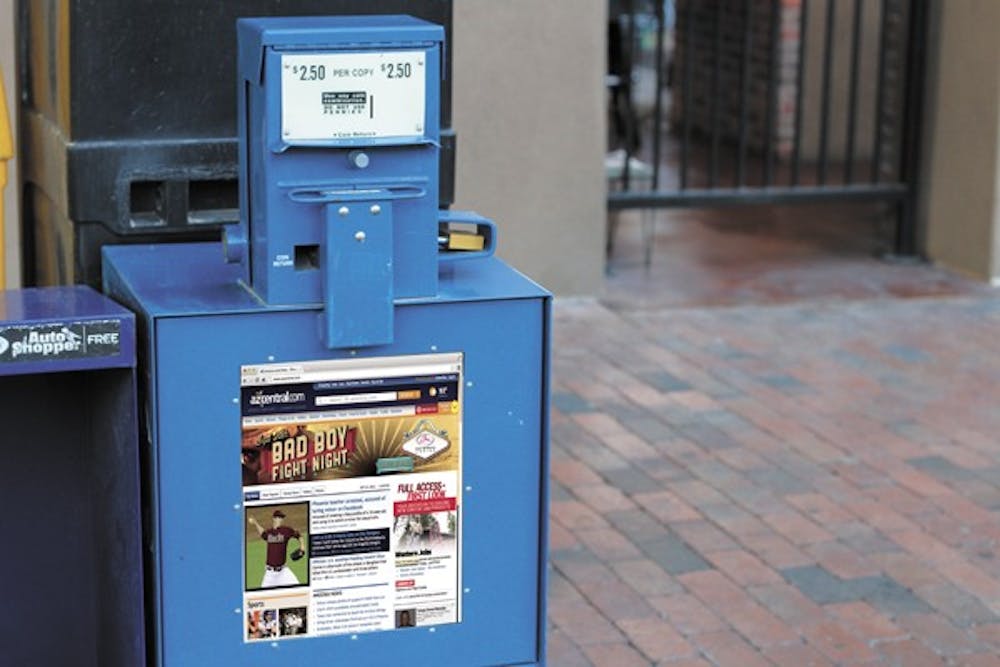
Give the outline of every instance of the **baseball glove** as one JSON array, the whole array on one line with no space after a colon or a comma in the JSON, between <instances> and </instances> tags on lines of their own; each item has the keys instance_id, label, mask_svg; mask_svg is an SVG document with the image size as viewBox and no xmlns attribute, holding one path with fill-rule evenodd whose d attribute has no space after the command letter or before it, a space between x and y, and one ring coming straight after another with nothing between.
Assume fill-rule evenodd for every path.
<instances>
[{"instance_id":1,"label":"baseball glove","mask_svg":"<svg viewBox=\"0 0 1000 667\"><path fill-rule=\"evenodd\" d=\"M290 556L291 560L296 561L300 560L304 557L305 553L303 549L299 548L292 552Z\"/></svg>"}]
</instances>

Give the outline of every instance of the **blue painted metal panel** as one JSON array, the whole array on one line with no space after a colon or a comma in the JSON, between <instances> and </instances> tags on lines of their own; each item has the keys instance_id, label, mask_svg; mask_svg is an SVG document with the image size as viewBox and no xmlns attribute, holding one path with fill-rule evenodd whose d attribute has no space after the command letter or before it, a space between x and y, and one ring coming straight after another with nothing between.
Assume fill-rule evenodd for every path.
<instances>
[{"instance_id":1,"label":"blue painted metal panel","mask_svg":"<svg viewBox=\"0 0 1000 667\"><path fill-rule=\"evenodd\" d=\"M540 423L541 427L541 440L543 444L541 453L540 492L541 499L538 519L540 528L541 566L539 570L539 610L537 631L539 639L540 664L544 665L546 660L547 634L547 595L549 587L548 547L549 543L550 471L550 427L549 416L551 412L551 344L552 320L551 299L545 299L542 337L543 341L542 399Z\"/></svg>"},{"instance_id":2,"label":"blue painted metal panel","mask_svg":"<svg viewBox=\"0 0 1000 667\"><path fill-rule=\"evenodd\" d=\"M358 352L359 357L457 351L465 354L463 477L468 488L463 496L463 621L457 624L411 630L251 644L243 643L242 586L242 485L235 449L240 438L239 381L241 364L347 358L352 351L329 351L316 333L319 308L266 307L234 282L233 267L220 263L218 244L110 248L105 250L108 290L143 313L149 332L154 461L155 607L158 619L157 651L162 666L309 664L476 666L544 664L544 612L547 479L547 377L548 293L496 259L458 262L442 270L439 296L395 301L395 342Z\"/></svg>"},{"instance_id":3,"label":"blue painted metal panel","mask_svg":"<svg viewBox=\"0 0 1000 667\"><path fill-rule=\"evenodd\" d=\"M393 339L393 201L372 201L370 207L354 207L343 214L333 205L326 206L326 232L320 255L324 290L328 297L322 318L323 339L328 348L365 347L390 343Z\"/></svg>"},{"instance_id":4,"label":"blue painted metal panel","mask_svg":"<svg viewBox=\"0 0 1000 667\"><path fill-rule=\"evenodd\" d=\"M432 42L441 40L440 28L434 24L406 15L362 16L323 17L319 23L315 17L302 17L294 16L241 19L239 30L246 30L246 39L240 43L245 46L240 51L240 69L249 70L255 61L259 64L261 48L268 46L298 44L306 48L313 46L354 45L359 43L424 42ZM340 29L332 34L328 28L330 24Z\"/></svg>"},{"instance_id":5,"label":"blue painted metal panel","mask_svg":"<svg viewBox=\"0 0 1000 667\"><path fill-rule=\"evenodd\" d=\"M462 623L412 631L394 631L347 637L323 637L280 643L276 649L265 643L243 644L244 618L233 611L242 606L242 543L241 480L235 452L240 438L238 396L240 364L332 358L312 333L316 312L304 311L157 320L157 382L159 398L160 530L164 666L266 664L267 659L307 664L336 657L339 664L398 665L401 659L416 665L502 665L537 663L540 641L539 585L543 560L541 482L543 478L542 430L543 410L542 388L544 303L540 300L400 307L398 312L399 330L395 344L378 349L378 355L423 353L433 349L464 352L467 382L464 418L463 477L470 488L464 495L464 604Z\"/></svg>"},{"instance_id":6,"label":"blue painted metal panel","mask_svg":"<svg viewBox=\"0 0 1000 667\"><path fill-rule=\"evenodd\" d=\"M278 310L297 310L303 306L265 305L240 283L239 267L222 262L223 249L220 243L108 246L104 248L105 291L138 312L154 316L178 316L232 312L266 312ZM424 298L396 299L397 305L441 302L547 298L550 293L496 257L481 260L450 263L439 267L439 289L436 295ZM323 304L317 300L303 305L318 310Z\"/></svg>"}]
</instances>

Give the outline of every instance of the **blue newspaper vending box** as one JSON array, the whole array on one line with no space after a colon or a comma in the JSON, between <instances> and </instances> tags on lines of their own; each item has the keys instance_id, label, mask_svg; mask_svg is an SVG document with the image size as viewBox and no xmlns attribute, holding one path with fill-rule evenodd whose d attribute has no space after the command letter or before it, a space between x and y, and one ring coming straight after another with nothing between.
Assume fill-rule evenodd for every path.
<instances>
[{"instance_id":1,"label":"blue newspaper vending box","mask_svg":"<svg viewBox=\"0 0 1000 667\"><path fill-rule=\"evenodd\" d=\"M473 213L437 210L438 122L443 32L439 26L399 16L240 20L238 27L240 108L241 220L220 243L113 247L104 250L105 290L139 314L151 466L153 654L163 667L238 665L492 666L544 664L549 293L492 256L496 235L492 222Z\"/></svg>"},{"instance_id":2,"label":"blue newspaper vending box","mask_svg":"<svg viewBox=\"0 0 1000 667\"><path fill-rule=\"evenodd\" d=\"M83 667L132 667L143 663L145 653L139 467L136 418L135 339L133 314L86 286L0 291L0 421L3 425L3 464L0 468L0 504L7 543L0 551L0 569L4 573L0 606L0 665L71 665Z\"/></svg>"}]
</instances>

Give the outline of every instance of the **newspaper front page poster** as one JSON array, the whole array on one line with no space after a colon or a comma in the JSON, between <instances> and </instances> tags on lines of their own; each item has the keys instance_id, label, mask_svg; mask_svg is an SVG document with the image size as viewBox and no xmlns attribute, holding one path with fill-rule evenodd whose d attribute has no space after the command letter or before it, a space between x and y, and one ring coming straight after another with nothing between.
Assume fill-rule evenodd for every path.
<instances>
[{"instance_id":1,"label":"newspaper front page poster","mask_svg":"<svg viewBox=\"0 0 1000 667\"><path fill-rule=\"evenodd\" d=\"M244 642L392 630L461 622L461 502L462 354L438 354L243 366L241 370L241 456L244 503Z\"/></svg>"}]
</instances>

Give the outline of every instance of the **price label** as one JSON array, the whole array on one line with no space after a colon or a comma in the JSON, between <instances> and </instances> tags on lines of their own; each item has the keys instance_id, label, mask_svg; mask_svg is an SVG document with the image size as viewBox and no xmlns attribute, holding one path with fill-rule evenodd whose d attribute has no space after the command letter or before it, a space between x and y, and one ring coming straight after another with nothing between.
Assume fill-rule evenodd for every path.
<instances>
[{"instance_id":1,"label":"price label","mask_svg":"<svg viewBox=\"0 0 1000 667\"><path fill-rule=\"evenodd\" d=\"M425 133L426 103L426 51L391 51L372 53L287 54L281 55L281 81L282 137L286 142L357 138L401 138L422 137Z\"/></svg>"}]
</instances>

